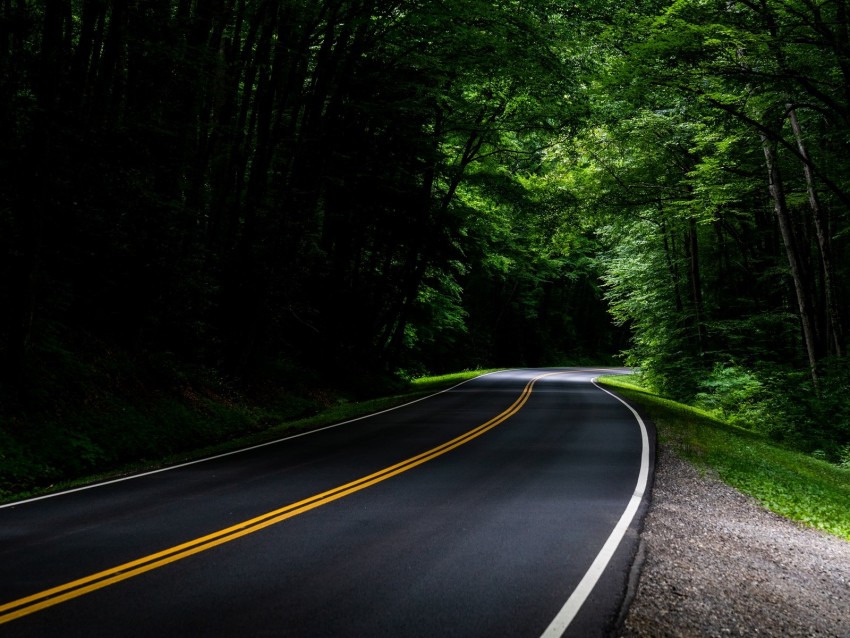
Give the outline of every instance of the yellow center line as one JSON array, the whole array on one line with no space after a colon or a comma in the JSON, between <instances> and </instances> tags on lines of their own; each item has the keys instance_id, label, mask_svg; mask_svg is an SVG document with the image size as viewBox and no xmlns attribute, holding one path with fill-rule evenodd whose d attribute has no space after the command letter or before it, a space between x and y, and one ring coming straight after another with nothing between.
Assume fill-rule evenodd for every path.
<instances>
[{"instance_id":1,"label":"yellow center line","mask_svg":"<svg viewBox=\"0 0 850 638\"><path fill-rule=\"evenodd\" d=\"M514 403L503 412L475 428L437 447L356 480L210 534L170 548L46 590L0 605L0 624L19 618L133 577L250 534L354 493L398 475L446 453L476 438L505 421L518 412L528 400L536 382L545 377L570 372L561 371L541 374L530 380Z\"/></svg>"}]
</instances>

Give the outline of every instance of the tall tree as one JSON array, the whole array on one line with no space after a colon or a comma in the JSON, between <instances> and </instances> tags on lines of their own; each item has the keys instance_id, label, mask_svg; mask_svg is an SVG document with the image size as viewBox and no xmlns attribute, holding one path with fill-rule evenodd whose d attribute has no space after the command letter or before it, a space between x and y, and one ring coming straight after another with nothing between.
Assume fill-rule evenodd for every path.
<instances>
[{"instance_id":1,"label":"tall tree","mask_svg":"<svg viewBox=\"0 0 850 638\"><path fill-rule=\"evenodd\" d=\"M620 100L656 118L652 131L663 152L644 158L648 165L666 166L684 195L664 206L687 215L686 238L678 251L675 238L661 232L657 240L667 253L665 272L681 272L673 256L686 257L688 280L676 286L670 304L683 309L689 296L705 369L723 357L740 356L740 330L752 333L764 356L775 350L758 337L764 318L792 311L799 321L799 350L816 382L824 358L843 353L842 333L848 316L839 309L848 291L837 286L834 271L847 247L841 238L848 201L842 183L848 167L845 156L835 154L834 133L846 129L845 52L837 42L847 23L842 3L698 2L679 0L660 10L633 17L628 33L615 24L608 29L611 84L600 84L605 108ZM721 272L725 281L771 280L771 288L746 291L759 303L746 305L726 293L743 287L717 281ZM606 160L619 192L635 194L642 187L629 179L630 167L613 166ZM679 140L664 126L681 116L688 137ZM770 275L777 256L784 256L785 283ZM629 131L637 118L626 115L627 125L607 121L608 130ZM639 293L611 280L618 299ZM728 243L734 241L743 257L737 265L729 259ZM665 163L668 149L680 148L679 166ZM655 350L679 351L673 341L653 341ZM766 224L765 209L774 211L774 223ZM657 209L644 216L662 223ZM800 126L800 114L806 115L806 126ZM780 254L775 249L777 240L784 247Z\"/></svg>"}]
</instances>

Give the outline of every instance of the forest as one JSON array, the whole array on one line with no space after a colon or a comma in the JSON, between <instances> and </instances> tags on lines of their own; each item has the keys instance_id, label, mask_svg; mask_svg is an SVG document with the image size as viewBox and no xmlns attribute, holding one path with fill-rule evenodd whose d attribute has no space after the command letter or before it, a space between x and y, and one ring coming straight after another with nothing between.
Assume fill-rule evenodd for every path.
<instances>
[{"instance_id":1,"label":"forest","mask_svg":"<svg viewBox=\"0 0 850 638\"><path fill-rule=\"evenodd\" d=\"M353 394L382 390L419 375L476 367L622 363L639 368L646 385L832 462L850 464L850 362L846 349L850 304L850 7L843 0L586 0L4 0L0 14L0 446L9 473L51 476L70 470L54 457L32 470L33 439L52 435L83 469L107 458L148 454L149 436L108 452L95 432L127 433L155 405L172 430L247 396L260 403L288 402L308 411L342 377ZM169 446L184 445L198 433L188 426Z\"/></svg>"}]
</instances>

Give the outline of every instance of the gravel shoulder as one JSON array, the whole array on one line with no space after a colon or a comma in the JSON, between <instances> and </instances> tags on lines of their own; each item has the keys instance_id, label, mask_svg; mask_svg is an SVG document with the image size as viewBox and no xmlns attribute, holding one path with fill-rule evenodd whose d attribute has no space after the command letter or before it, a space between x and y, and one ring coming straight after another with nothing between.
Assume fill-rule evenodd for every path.
<instances>
[{"instance_id":1,"label":"gravel shoulder","mask_svg":"<svg viewBox=\"0 0 850 638\"><path fill-rule=\"evenodd\" d=\"M727 636L850 637L850 542L802 526L769 512L753 500L678 457L665 445L658 445L652 503L645 520L639 556L643 562L637 589L619 633L623 638L702 637Z\"/></svg>"}]
</instances>

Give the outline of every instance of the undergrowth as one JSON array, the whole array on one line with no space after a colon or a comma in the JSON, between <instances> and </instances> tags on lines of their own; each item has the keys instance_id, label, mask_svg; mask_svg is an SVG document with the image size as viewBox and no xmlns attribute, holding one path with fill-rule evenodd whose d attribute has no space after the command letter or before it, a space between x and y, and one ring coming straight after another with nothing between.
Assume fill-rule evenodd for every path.
<instances>
[{"instance_id":1,"label":"undergrowth","mask_svg":"<svg viewBox=\"0 0 850 638\"><path fill-rule=\"evenodd\" d=\"M170 465L280 438L291 432L325 426L389 408L431 394L483 373L476 371L405 381L358 375L347 388L332 386L315 374L282 362L268 368L261 380L240 388L209 370L182 366L166 355L137 358L119 352L91 349L87 360L58 347L42 353L37 378L26 385L28 396L13 396L0 386L0 503L131 473Z\"/></svg>"},{"instance_id":2,"label":"undergrowth","mask_svg":"<svg viewBox=\"0 0 850 638\"><path fill-rule=\"evenodd\" d=\"M726 422L715 414L665 399L638 385L634 377L604 377L599 380L639 405L656 425L659 442L668 446L678 455L687 459L702 469L711 469L726 483L754 497L768 509L788 518L850 540L850 467L834 464L780 444L765 433L748 429Z\"/></svg>"}]
</instances>

